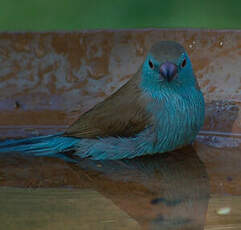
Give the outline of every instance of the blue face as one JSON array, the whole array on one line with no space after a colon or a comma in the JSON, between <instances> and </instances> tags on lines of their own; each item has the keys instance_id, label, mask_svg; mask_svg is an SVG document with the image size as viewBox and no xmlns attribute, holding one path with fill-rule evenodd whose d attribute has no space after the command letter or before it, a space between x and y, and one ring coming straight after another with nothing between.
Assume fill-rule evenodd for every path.
<instances>
[{"instance_id":1,"label":"blue face","mask_svg":"<svg viewBox=\"0 0 241 230\"><path fill-rule=\"evenodd\" d=\"M179 87L190 86L195 86L195 81L196 83L195 77L193 73L191 61L186 53L182 53L179 57L175 58L165 57L158 61L150 54L148 54L142 68L142 77L141 86L146 90L160 90L164 88L178 89Z\"/></svg>"}]
</instances>

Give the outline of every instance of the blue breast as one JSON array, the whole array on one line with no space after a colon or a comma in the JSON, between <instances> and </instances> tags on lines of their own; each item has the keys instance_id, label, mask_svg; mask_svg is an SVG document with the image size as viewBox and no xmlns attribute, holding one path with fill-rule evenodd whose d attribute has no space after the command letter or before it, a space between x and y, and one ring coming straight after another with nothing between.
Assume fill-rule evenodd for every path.
<instances>
[{"instance_id":1,"label":"blue breast","mask_svg":"<svg viewBox=\"0 0 241 230\"><path fill-rule=\"evenodd\" d=\"M204 122L204 114L205 110L204 99L202 93L194 87L189 87L176 90L164 89L164 92L163 92L157 96L154 95L153 100L149 104L147 109L153 116L154 125L155 129L153 135L156 135L154 137L153 152L163 152L170 151L177 148L188 144L192 142L195 138Z\"/></svg>"}]
</instances>

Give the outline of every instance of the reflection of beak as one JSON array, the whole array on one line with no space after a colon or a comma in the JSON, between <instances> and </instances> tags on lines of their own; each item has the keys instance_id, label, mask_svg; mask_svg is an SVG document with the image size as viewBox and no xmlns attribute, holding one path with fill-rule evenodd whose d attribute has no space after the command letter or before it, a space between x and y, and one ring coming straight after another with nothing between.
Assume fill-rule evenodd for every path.
<instances>
[{"instance_id":1,"label":"reflection of beak","mask_svg":"<svg viewBox=\"0 0 241 230\"><path fill-rule=\"evenodd\" d=\"M160 67L160 72L163 77L169 82L172 81L177 73L178 67L177 69L177 65L170 62L167 62L163 64Z\"/></svg>"}]
</instances>

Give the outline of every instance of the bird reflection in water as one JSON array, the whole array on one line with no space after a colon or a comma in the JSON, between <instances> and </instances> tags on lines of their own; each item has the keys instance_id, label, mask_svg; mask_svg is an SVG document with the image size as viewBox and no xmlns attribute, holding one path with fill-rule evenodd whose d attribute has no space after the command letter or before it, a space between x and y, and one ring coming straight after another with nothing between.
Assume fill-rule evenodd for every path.
<instances>
[{"instance_id":1,"label":"bird reflection in water","mask_svg":"<svg viewBox=\"0 0 241 230\"><path fill-rule=\"evenodd\" d=\"M204 164L200 160L196 152L192 146L188 147L168 153L140 157L128 160L105 160L101 161L83 160L79 162L77 167L72 165L76 171L82 175L85 174L90 182L92 188L98 191L108 198L112 200L116 205L127 213L133 218L145 229L166 229L181 230L179 229L191 230L204 229L205 220L209 197L209 186L208 179Z\"/></svg>"}]
</instances>

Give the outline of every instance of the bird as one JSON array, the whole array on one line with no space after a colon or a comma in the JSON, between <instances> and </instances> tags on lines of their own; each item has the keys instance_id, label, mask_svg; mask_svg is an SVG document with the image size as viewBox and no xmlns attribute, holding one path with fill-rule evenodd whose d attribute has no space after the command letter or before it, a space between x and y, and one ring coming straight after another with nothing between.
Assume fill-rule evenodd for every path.
<instances>
[{"instance_id":1,"label":"bird","mask_svg":"<svg viewBox=\"0 0 241 230\"><path fill-rule=\"evenodd\" d=\"M11 152L20 153L25 156L39 156L58 157L68 161L77 159L88 158L94 160L107 160L130 159L140 156L168 152L181 148L192 143L197 135L204 122L205 110L205 102L193 69L191 61L184 47L177 41L158 41L152 45L143 62L137 72L118 90L106 99L84 113L71 125L63 132L45 136L33 137L22 139L5 140L0 145L0 153L6 153Z\"/></svg>"}]
</instances>

